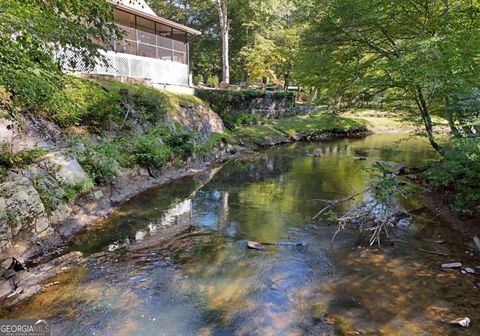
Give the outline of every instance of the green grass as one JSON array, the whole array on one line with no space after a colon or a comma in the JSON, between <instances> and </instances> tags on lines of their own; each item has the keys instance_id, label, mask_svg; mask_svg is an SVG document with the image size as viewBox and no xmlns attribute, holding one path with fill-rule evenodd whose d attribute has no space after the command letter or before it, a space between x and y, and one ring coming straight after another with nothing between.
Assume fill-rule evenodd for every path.
<instances>
[{"instance_id":1,"label":"green grass","mask_svg":"<svg viewBox=\"0 0 480 336\"><path fill-rule=\"evenodd\" d=\"M339 132L361 131L366 130L366 125L364 121L350 118L346 118L324 113L315 113L317 114L302 115L289 118L272 121L272 126L276 129L292 137L308 133L327 132Z\"/></svg>"},{"instance_id":2,"label":"green grass","mask_svg":"<svg viewBox=\"0 0 480 336\"><path fill-rule=\"evenodd\" d=\"M266 120L262 125L238 126L231 132L231 137L235 139L237 143L250 147L261 146L269 144L285 142L292 138L300 138L306 135L318 133L339 133L355 131L367 131L366 121L332 115L324 113L313 114L296 116L283 119L276 119Z\"/></svg>"}]
</instances>

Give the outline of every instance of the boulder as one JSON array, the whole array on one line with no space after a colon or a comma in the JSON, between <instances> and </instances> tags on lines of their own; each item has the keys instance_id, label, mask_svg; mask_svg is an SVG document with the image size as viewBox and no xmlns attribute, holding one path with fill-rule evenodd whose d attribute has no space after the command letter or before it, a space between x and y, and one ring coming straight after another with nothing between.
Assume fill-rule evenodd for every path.
<instances>
[{"instance_id":1,"label":"boulder","mask_svg":"<svg viewBox=\"0 0 480 336\"><path fill-rule=\"evenodd\" d=\"M10 228L11 232L10 238L13 237L23 230L30 230L39 233L44 231L49 227L49 223L45 209L39 194L29 179L17 174L11 174L5 183L0 184L0 190L4 191L4 200L7 218L7 224ZM3 232L9 231L4 228ZM6 237L4 233L4 238Z\"/></svg>"}]
</instances>

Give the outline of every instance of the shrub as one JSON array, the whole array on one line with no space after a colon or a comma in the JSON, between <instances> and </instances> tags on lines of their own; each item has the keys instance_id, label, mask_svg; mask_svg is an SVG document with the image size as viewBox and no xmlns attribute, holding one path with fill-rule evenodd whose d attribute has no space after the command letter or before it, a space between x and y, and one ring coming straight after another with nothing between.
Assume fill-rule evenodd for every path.
<instances>
[{"instance_id":1,"label":"shrub","mask_svg":"<svg viewBox=\"0 0 480 336\"><path fill-rule=\"evenodd\" d=\"M114 178L118 175L119 165L117 161L113 158L102 154L95 148L91 146L87 146L86 150L77 154L77 158L80 164L90 177L96 184L108 183L113 181Z\"/></svg>"},{"instance_id":2,"label":"shrub","mask_svg":"<svg viewBox=\"0 0 480 336\"><path fill-rule=\"evenodd\" d=\"M219 83L219 80L217 76L213 75L212 75L208 77L206 83L207 86L214 88L218 87Z\"/></svg>"},{"instance_id":3,"label":"shrub","mask_svg":"<svg viewBox=\"0 0 480 336\"><path fill-rule=\"evenodd\" d=\"M20 167L33 163L37 159L45 155L46 151L42 149L28 149L15 153L14 154L10 143L6 142L2 144L0 151L0 166L4 166L5 168Z\"/></svg>"},{"instance_id":4,"label":"shrub","mask_svg":"<svg viewBox=\"0 0 480 336\"><path fill-rule=\"evenodd\" d=\"M145 136L138 139L136 157L139 164L146 166L152 166L158 168L162 167L166 163L170 157L171 152L169 147L163 144L161 140L157 138L150 136Z\"/></svg>"},{"instance_id":5,"label":"shrub","mask_svg":"<svg viewBox=\"0 0 480 336\"><path fill-rule=\"evenodd\" d=\"M480 139L476 138L467 138L463 139L454 139L445 149L445 158L430 170L429 181L436 187L441 190L452 190L454 193L454 201L452 205L452 209L460 214L471 215L477 210L480 203Z\"/></svg>"},{"instance_id":6,"label":"shrub","mask_svg":"<svg viewBox=\"0 0 480 336\"><path fill-rule=\"evenodd\" d=\"M199 86L202 82L203 84L203 76L201 75L196 75L194 76L193 77L193 85L195 86Z\"/></svg>"},{"instance_id":7,"label":"shrub","mask_svg":"<svg viewBox=\"0 0 480 336\"><path fill-rule=\"evenodd\" d=\"M225 124L231 129L233 129L238 126L242 126L255 124L259 122L260 118L261 117L257 114L248 113L242 112L238 112L240 113L230 113L225 116L224 119Z\"/></svg>"},{"instance_id":8,"label":"shrub","mask_svg":"<svg viewBox=\"0 0 480 336\"><path fill-rule=\"evenodd\" d=\"M48 117L62 127L78 125L88 126L96 131L100 131L108 127L112 121L118 121L123 113L123 110L118 101L118 95L107 92L99 85L92 81L71 77L67 77L65 86L63 90L56 93L47 106Z\"/></svg>"}]
</instances>

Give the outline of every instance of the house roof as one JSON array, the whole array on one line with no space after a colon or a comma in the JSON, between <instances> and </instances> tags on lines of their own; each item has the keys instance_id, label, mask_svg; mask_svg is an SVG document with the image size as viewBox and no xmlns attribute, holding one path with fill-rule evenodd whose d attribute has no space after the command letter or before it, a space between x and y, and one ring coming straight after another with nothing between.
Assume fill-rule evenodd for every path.
<instances>
[{"instance_id":1,"label":"house roof","mask_svg":"<svg viewBox=\"0 0 480 336\"><path fill-rule=\"evenodd\" d=\"M131 2L131 0L108 0L106 1L114 5L119 9L128 13L143 17L156 22L188 33L194 35L200 35L201 32L192 28L186 26L164 18L156 15L152 9L143 1L135 3L135 1Z\"/></svg>"},{"instance_id":2,"label":"house roof","mask_svg":"<svg viewBox=\"0 0 480 336\"><path fill-rule=\"evenodd\" d=\"M117 3L125 5L125 6L133 8L151 15L156 15L156 14L152 9L145 1L146 0L116 0Z\"/></svg>"}]
</instances>

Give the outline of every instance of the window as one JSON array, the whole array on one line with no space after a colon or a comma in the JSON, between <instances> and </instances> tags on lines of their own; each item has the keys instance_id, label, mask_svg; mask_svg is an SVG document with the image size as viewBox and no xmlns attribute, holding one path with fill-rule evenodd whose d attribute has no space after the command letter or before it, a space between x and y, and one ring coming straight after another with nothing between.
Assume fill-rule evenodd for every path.
<instances>
[{"instance_id":1,"label":"window","mask_svg":"<svg viewBox=\"0 0 480 336\"><path fill-rule=\"evenodd\" d=\"M172 61L172 50L168 49L161 48L157 48L157 55L158 59L159 59L167 61Z\"/></svg>"},{"instance_id":2,"label":"window","mask_svg":"<svg viewBox=\"0 0 480 336\"><path fill-rule=\"evenodd\" d=\"M136 40L135 21L135 16L126 12L116 9L114 12L115 21L119 24L126 34L125 38L128 39L132 40Z\"/></svg>"},{"instance_id":3,"label":"window","mask_svg":"<svg viewBox=\"0 0 480 336\"><path fill-rule=\"evenodd\" d=\"M174 29L173 31L174 49L175 51L186 52L187 46L187 34L184 32L177 30Z\"/></svg>"},{"instance_id":4,"label":"window","mask_svg":"<svg viewBox=\"0 0 480 336\"><path fill-rule=\"evenodd\" d=\"M137 55L137 43L133 41L124 41L120 42L117 42L116 45L116 52L131 54L135 55L136 53Z\"/></svg>"},{"instance_id":5,"label":"window","mask_svg":"<svg viewBox=\"0 0 480 336\"><path fill-rule=\"evenodd\" d=\"M181 63L186 64L187 62L186 54L184 53L174 52L174 61L177 62Z\"/></svg>"},{"instance_id":6,"label":"window","mask_svg":"<svg viewBox=\"0 0 480 336\"><path fill-rule=\"evenodd\" d=\"M150 44L154 46L156 45L155 24L153 21L149 20L139 17L137 17L137 22L138 38L139 42Z\"/></svg>"},{"instance_id":7,"label":"window","mask_svg":"<svg viewBox=\"0 0 480 336\"><path fill-rule=\"evenodd\" d=\"M156 47L141 43L139 43L138 46L138 51L137 55L140 56L154 58L156 58Z\"/></svg>"},{"instance_id":8,"label":"window","mask_svg":"<svg viewBox=\"0 0 480 336\"><path fill-rule=\"evenodd\" d=\"M117 41L115 51L119 52L167 61L171 61L188 64L188 37L187 33L157 22L116 9L114 13L115 19L117 23L122 29L126 31L126 35L121 43Z\"/></svg>"},{"instance_id":9,"label":"window","mask_svg":"<svg viewBox=\"0 0 480 336\"><path fill-rule=\"evenodd\" d=\"M119 24L126 27L135 28L135 16L126 12L116 9L115 8L114 15L115 21Z\"/></svg>"},{"instance_id":10,"label":"window","mask_svg":"<svg viewBox=\"0 0 480 336\"><path fill-rule=\"evenodd\" d=\"M157 41L157 46L167 48L172 48L172 38L171 40L172 32L172 28L161 24L156 23L156 27Z\"/></svg>"}]
</instances>

